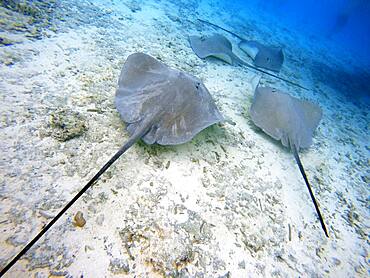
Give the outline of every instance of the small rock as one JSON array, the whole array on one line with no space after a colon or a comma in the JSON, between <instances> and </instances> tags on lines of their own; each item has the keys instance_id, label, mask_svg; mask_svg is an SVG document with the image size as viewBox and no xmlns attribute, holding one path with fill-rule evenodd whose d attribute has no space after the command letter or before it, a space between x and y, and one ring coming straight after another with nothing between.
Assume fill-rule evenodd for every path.
<instances>
[{"instance_id":1,"label":"small rock","mask_svg":"<svg viewBox=\"0 0 370 278\"><path fill-rule=\"evenodd\" d=\"M78 211L74 217L74 225L79 227L83 227L86 223L86 221L83 216L83 213L80 211Z\"/></svg>"}]
</instances>

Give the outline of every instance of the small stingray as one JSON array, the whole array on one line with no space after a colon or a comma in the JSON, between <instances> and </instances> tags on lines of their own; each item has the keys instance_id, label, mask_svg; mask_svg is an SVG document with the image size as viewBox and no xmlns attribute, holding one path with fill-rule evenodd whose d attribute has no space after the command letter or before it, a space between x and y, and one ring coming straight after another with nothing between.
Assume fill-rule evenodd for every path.
<instances>
[{"instance_id":1,"label":"small stingray","mask_svg":"<svg viewBox=\"0 0 370 278\"><path fill-rule=\"evenodd\" d=\"M322 111L319 106L308 101L298 99L269 87L257 87L254 96L250 111L251 118L255 125L261 128L267 134L276 140L280 140L283 145L291 149L304 179L319 218L322 228L328 238L328 233L317 203L298 154L300 148L308 148L312 143L312 138L315 130L320 122L322 115Z\"/></svg>"},{"instance_id":2,"label":"small stingray","mask_svg":"<svg viewBox=\"0 0 370 278\"><path fill-rule=\"evenodd\" d=\"M255 66L259 67L274 71L279 72L283 64L284 60L284 55L281 47L277 47L264 45L256 41L252 41L242 40L239 44L239 48L248 54L253 60Z\"/></svg>"},{"instance_id":3,"label":"small stingray","mask_svg":"<svg viewBox=\"0 0 370 278\"><path fill-rule=\"evenodd\" d=\"M148 144L172 145L185 143L192 139L200 131L213 124L224 120L207 89L199 79L191 75L169 67L150 56L142 53L136 53L129 56L124 65L120 76L116 93L115 103L121 117L126 124L130 138L122 147L63 209L41 231L10 263L1 270L0 277L24 254L32 247L37 241L67 210L87 189L91 187L106 170L126 151L137 141L141 138Z\"/></svg>"},{"instance_id":4,"label":"small stingray","mask_svg":"<svg viewBox=\"0 0 370 278\"><path fill-rule=\"evenodd\" d=\"M232 49L232 45L229 40L225 37L218 34L214 34L208 37L202 36L189 36L189 41L192 49L197 56L202 59L209 57L215 57L220 59L230 64L235 65L243 65L247 67L268 75L283 81L301 88L306 90L308 89L298 84L258 68L242 60L233 53Z\"/></svg>"}]
</instances>

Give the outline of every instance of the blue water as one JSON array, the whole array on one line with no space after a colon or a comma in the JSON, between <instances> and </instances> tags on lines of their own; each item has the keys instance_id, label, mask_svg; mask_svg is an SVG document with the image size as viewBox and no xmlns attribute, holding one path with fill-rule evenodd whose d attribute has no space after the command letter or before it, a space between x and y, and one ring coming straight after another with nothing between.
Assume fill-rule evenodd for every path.
<instances>
[{"instance_id":1,"label":"blue water","mask_svg":"<svg viewBox=\"0 0 370 278\"><path fill-rule=\"evenodd\" d=\"M235 5L239 6L242 10L255 10L263 16L269 16L273 17L283 26L300 33L304 33L307 37L314 36L320 41L325 43L329 42L346 51L352 52L368 66L370 66L370 1L366 0L306 0L302 1L290 0L254 0L250 1L236 1Z\"/></svg>"},{"instance_id":2,"label":"blue water","mask_svg":"<svg viewBox=\"0 0 370 278\"><path fill-rule=\"evenodd\" d=\"M257 26L265 30L265 34L260 38L253 38L262 40L268 36L273 43L283 46L294 54L298 50L304 52L303 56L308 62L304 66L312 75L313 80L326 84L335 90L339 94L345 94L347 100L367 105L369 104L370 90L370 0L306 0L302 1L290 0L255 0L247 1L239 0L232 3L222 1L223 8L230 10L230 21L226 25L232 25L232 29L242 33L246 29L233 23L233 18L239 18L239 23L251 21ZM285 40L284 32L289 33L289 38L293 37L293 41ZM297 52L297 57L291 55L291 60L300 58Z\"/></svg>"}]
</instances>

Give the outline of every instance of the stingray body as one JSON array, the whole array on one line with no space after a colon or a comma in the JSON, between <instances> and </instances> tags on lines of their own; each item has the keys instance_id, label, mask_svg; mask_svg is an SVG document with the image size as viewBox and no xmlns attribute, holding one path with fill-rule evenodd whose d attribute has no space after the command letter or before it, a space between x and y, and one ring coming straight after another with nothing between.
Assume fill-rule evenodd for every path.
<instances>
[{"instance_id":1,"label":"stingray body","mask_svg":"<svg viewBox=\"0 0 370 278\"><path fill-rule=\"evenodd\" d=\"M239 48L248 54L253 60L255 65L258 67L264 68L269 70L278 72L281 70L284 60L284 56L282 48L278 47L270 46L262 44L256 41L242 40L239 44Z\"/></svg>"},{"instance_id":2,"label":"stingray body","mask_svg":"<svg viewBox=\"0 0 370 278\"><path fill-rule=\"evenodd\" d=\"M189 36L190 45L194 52L199 58L204 59L208 57L215 57L233 65L242 65L278 79L306 90L308 89L296 83L261 69L254 66L244 61L234 54L232 50L232 45L229 40L225 37L218 34L214 34L210 36ZM254 48L256 53L255 54L257 59L266 61L260 64L269 65L275 65L275 59L270 59L266 52L260 52L259 51L260 55L258 55L258 49Z\"/></svg>"},{"instance_id":3,"label":"stingray body","mask_svg":"<svg viewBox=\"0 0 370 278\"><path fill-rule=\"evenodd\" d=\"M204 128L224 120L207 89L199 79L186 73L171 68L148 55L141 53L136 53L129 56L124 64L119 80L115 101L116 107L127 126L130 137L122 147L99 171L65 207L42 229L40 233L17 254L0 272L0 277L9 270L22 255L26 253L59 218L80 198L119 157L141 138L148 144L172 145L185 143L190 140Z\"/></svg>"},{"instance_id":4,"label":"stingray body","mask_svg":"<svg viewBox=\"0 0 370 278\"><path fill-rule=\"evenodd\" d=\"M308 101L298 99L293 97L288 94L279 91L269 87L257 87L255 93L253 101L250 110L250 116L255 125L259 127L267 134L273 138L280 141L286 147L291 149L304 179L319 218L322 228L328 238L328 233L317 203L300 159L298 153L301 148L308 148L312 143L312 139L314 132L318 125L322 116L322 109L317 105Z\"/></svg>"}]
</instances>

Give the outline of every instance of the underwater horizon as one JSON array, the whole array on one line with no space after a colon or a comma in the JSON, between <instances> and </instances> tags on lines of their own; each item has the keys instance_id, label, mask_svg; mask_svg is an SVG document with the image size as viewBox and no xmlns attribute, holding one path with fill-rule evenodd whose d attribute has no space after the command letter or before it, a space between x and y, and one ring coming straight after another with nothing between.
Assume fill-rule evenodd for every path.
<instances>
[{"instance_id":1,"label":"underwater horizon","mask_svg":"<svg viewBox=\"0 0 370 278\"><path fill-rule=\"evenodd\" d=\"M0 277L179 277L183 278L306 277L370 277L369 233L370 165L370 1L366 0L108 0L0 0Z\"/></svg>"}]
</instances>

